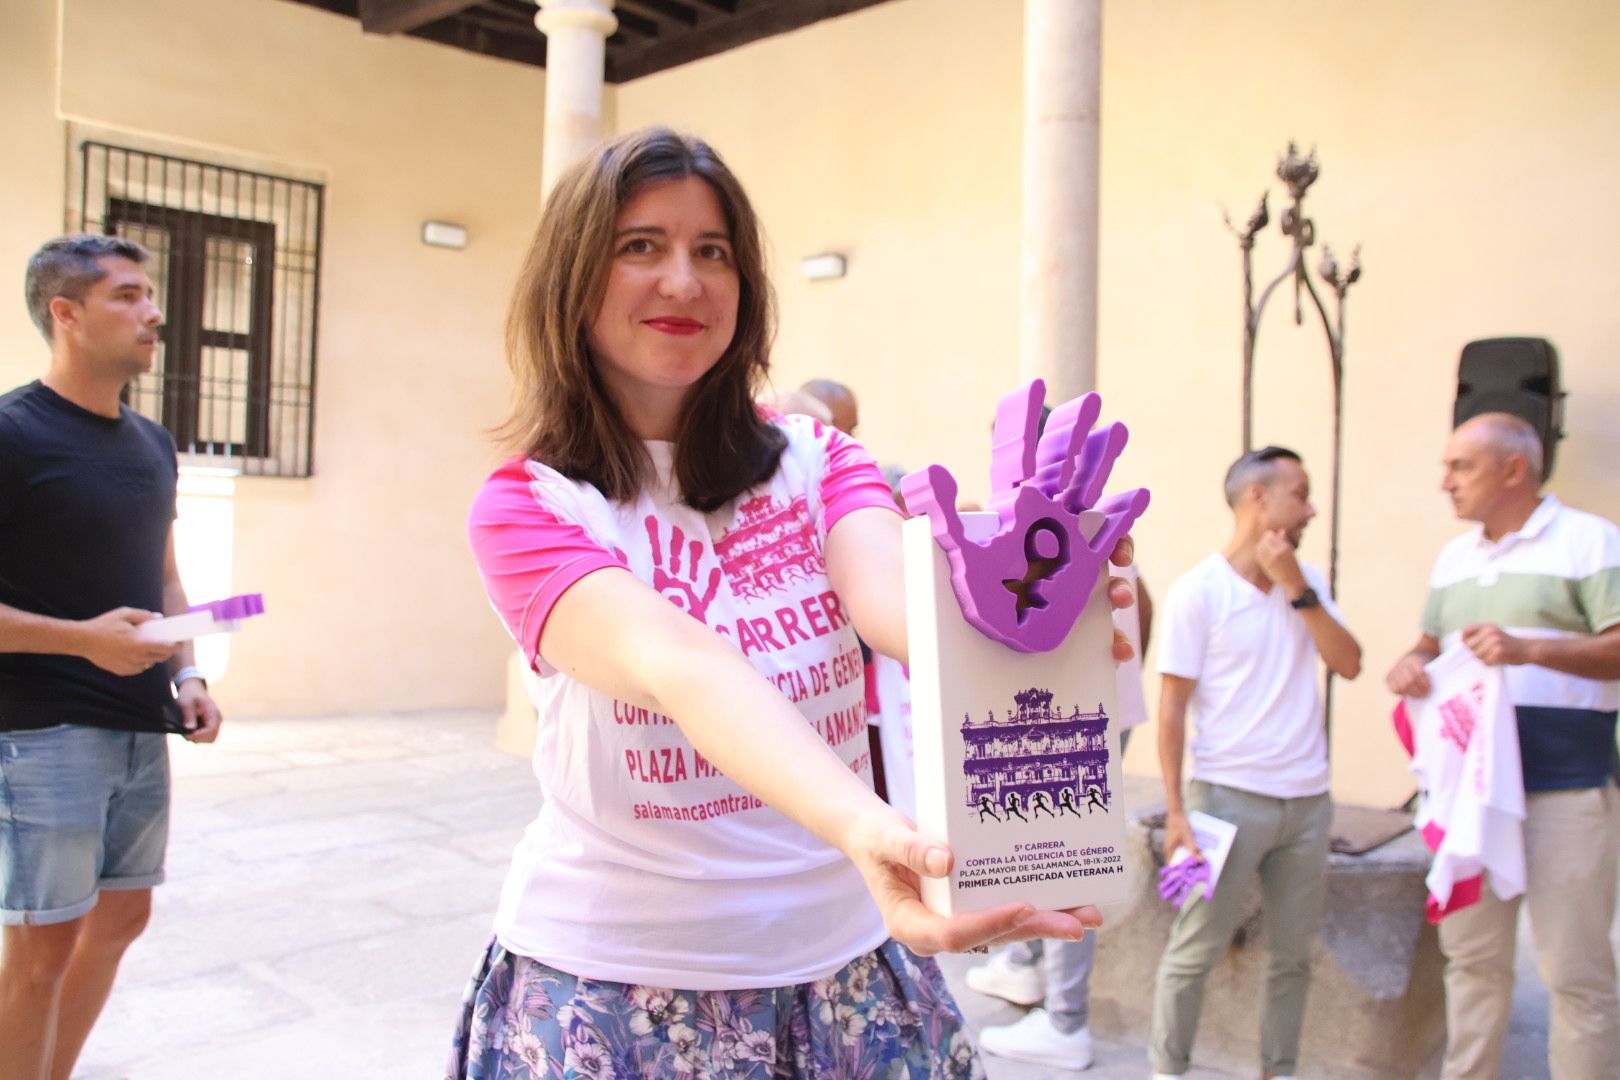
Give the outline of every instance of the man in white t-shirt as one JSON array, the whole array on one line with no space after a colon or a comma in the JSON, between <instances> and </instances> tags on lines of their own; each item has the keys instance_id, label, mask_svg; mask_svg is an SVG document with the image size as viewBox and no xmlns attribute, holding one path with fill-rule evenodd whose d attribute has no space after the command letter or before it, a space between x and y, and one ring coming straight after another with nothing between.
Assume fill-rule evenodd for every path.
<instances>
[{"instance_id":1,"label":"man in white t-shirt","mask_svg":"<svg viewBox=\"0 0 1620 1080\"><path fill-rule=\"evenodd\" d=\"M1177 915L1158 971L1149 1048L1156 1077L1179 1077L1188 1070L1207 976L1225 952L1241 917L1243 894L1256 876L1261 882L1270 958L1261 1039L1262 1073L1275 1080L1294 1074L1309 981L1310 950L1322 909L1332 813L1325 719L1318 678L1318 656L1339 676L1353 679L1360 671L1361 649L1342 622L1322 574L1294 555L1304 529L1315 513L1309 499L1309 479L1297 454L1277 446L1246 453L1229 468L1224 491L1235 518L1231 540L1173 584L1161 608L1159 747L1168 807L1164 852L1199 851L1187 815L1189 807L1233 823L1238 829L1213 897L1186 904ZM1197 723L1191 746L1195 762L1185 803L1181 784L1187 712Z\"/></svg>"}]
</instances>

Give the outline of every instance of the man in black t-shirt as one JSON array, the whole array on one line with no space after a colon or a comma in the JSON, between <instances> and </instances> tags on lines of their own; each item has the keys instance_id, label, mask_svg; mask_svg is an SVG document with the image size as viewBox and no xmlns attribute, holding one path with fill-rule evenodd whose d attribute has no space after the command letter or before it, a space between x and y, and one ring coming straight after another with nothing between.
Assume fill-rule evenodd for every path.
<instances>
[{"instance_id":1,"label":"man in black t-shirt","mask_svg":"<svg viewBox=\"0 0 1620 1080\"><path fill-rule=\"evenodd\" d=\"M49 241L29 262L26 286L30 313L51 347L50 369L42 379L0 397L0 923L4 923L0 971L0 1080L67 1077L110 991L122 954L147 924L153 886L162 880L170 809L166 731L203 743L215 739L222 718L193 662L192 648L146 640L140 624L188 609L172 546L177 471L174 444L163 428L120 404L124 387L152 365L161 321L142 246L117 237L79 235Z\"/></svg>"}]
</instances>

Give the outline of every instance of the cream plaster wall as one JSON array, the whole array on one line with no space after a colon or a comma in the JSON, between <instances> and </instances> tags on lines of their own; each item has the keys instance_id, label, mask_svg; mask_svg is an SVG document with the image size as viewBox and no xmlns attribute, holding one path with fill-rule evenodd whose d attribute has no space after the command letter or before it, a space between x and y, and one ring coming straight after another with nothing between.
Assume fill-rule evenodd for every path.
<instances>
[{"instance_id":1,"label":"cream plaster wall","mask_svg":"<svg viewBox=\"0 0 1620 1080\"><path fill-rule=\"evenodd\" d=\"M234 587L265 592L270 613L234 639L229 671L216 689L235 714L284 714L498 705L504 696L505 637L486 605L465 543L464 510L495 455L482 432L503 416L508 392L499 334L508 293L537 210L544 73L411 39L364 37L355 22L277 0L145 0L141 4L64 0L60 108L64 117L169 141L205 157L212 152L325 177L327 195L319 322L314 479L242 479L237 483ZM6 0L7 24L0 60L22 57L0 106L0 134L23 129L53 179L8 169L0 180L9 207L19 197L56 209L0 225L0 261L9 280L38 241L61 226L62 123L49 112L55 73L35 51L53 36L47 3ZM7 357L29 355L12 384L43 370L45 353L23 336L8 305L0 323ZM459 253L422 246L418 230L430 218L467 225L472 241ZM31 43L13 43L11 20L24 12Z\"/></svg>"},{"instance_id":2,"label":"cream plaster wall","mask_svg":"<svg viewBox=\"0 0 1620 1080\"><path fill-rule=\"evenodd\" d=\"M1238 445L1239 262L1219 207L1243 219L1269 177L1288 137L1321 147L1324 172L1307 206L1340 254L1361 242L1368 271L1351 296L1341 601L1367 652L1367 674L1339 694L1335 786L1345 798L1389 804L1411 790L1388 730L1381 672L1410 641L1432 555L1458 527L1433 489L1459 348L1473 337L1541 333L1559 345L1572 395L1554 488L1575 504L1620 517L1611 471L1620 434L1607 420L1620 398L1620 375L1606 350L1617 339L1620 219L1620 74L1610 62L1620 10L1599 0L1322 3L1303 12L1280 0L1228 5L1108 3L1104 23L1100 389L1137 435L1117 481L1151 485L1156 504L1139 529L1143 570L1159 591L1226 534L1218 477ZM266 591L275 616L238 638L221 694L235 712L290 713L499 703L507 645L483 603L461 534L463 508L492 455L479 430L501 417L507 392L498 339L502 310L535 209L544 74L409 39L363 38L352 22L276 0L61 1L62 53L52 4L0 0L0 134L15 165L1 173L0 289L19 295L22 259L62 222L65 117L324 176L327 184L315 480L242 480L238 494L236 586ZM861 390L864 436L882 461L948 464L981 496L990 411L1017 371L1021 28L1016 0L896 0L608 91L605 113L619 131L659 121L705 134L725 152L756 198L773 241L784 320L776 356L781 386L826 374ZM1328 383L1318 332L1293 329L1279 295L1261 333L1257 438L1299 446L1326 494ZM0 304L0 372L10 386L42 367L44 354L20 310ZM424 249L415 238L424 218L462 221L474 238L464 253ZM827 249L850 255L846 280L810 285L797 272L800 257ZM1283 256L1274 231L1257 252L1262 280ZM1151 738L1141 738L1128 766L1152 770ZM1307 554L1325 559L1325 521L1308 537Z\"/></svg>"},{"instance_id":3,"label":"cream plaster wall","mask_svg":"<svg viewBox=\"0 0 1620 1080\"><path fill-rule=\"evenodd\" d=\"M0 171L0 191L4 191L5 210L0 219L0 319L0 387L6 389L34 378L44 364L45 346L28 317L22 300L26 258L44 238L60 231L64 213L63 126L55 111L58 22L54 5L33 0L0 0L0 139L5 165Z\"/></svg>"},{"instance_id":4,"label":"cream plaster wall","mask_svg":"<svg viewBox=\"0 0 1620 1080\"><path fill-rule=\"evenodd\" d=\"M1620 456L1620 369L1612 363L1620 288L1620 70L1612 63L1620 9L1602 0L1563 0L1528 6L1510 0L1213 5L1184 0L1139 4L1104 5L1099 383L1110 413L1128 420L1136 436L1115 478L1153 487L1156 502L1138 529L1142 568L1158 591L1225 538L1229 520L1218 485L1239 444L1240 263L1220 207L1241 221L1269 185L1274 223L1284 204L1271 170L1289 137L1320 146L1323 173L1306 206L1342 260L1360 242L1367 271L1350 298L1340 601L1367 654L1363 678L1340 686L1334 735L1335 785L1340 797L1381 805L1403 800L1412 787L1390 732L1382 672L1412 641L1433 554L1459 527L1436 490L1439 444L1448 430L1457 356L1468 339L1509 334L1549 336L1560 349L1571 397L1554 489L1574 504L1620 518L1612 465ZM711 138L750 187L774 244L784 320L776 354L779 385L822 374L850 382L862 394L863 436L882 461L946 464L982 493L992 402L1016 380L1022 5L971 0L898 0L623 86L617 92L618 130L664 122ZM1319 329L1295 329L1279 294L1260 333L1256 439L1298 446L1315 470L1319 507L1327 502L1330 384ZM850 255L847 279L811 285L797 273L800 257L829 248ZM1273 275L1285 256L1274 224L1257 250L1257 277ZM1133 771L1156 770L1150 728L1128 758ZM1307 557L1326 564L1326 513L1306 543Z\"/></svg>"},{"instance_id":5,"label":"cream plaster wall","mask_svg":"<svg viewBox=\"0 0 1620 1080\"><path fill-rule=\"evenodd\" d=\"M746 185L768 231L782 321L774 356L776 384L785 388L819 375L857 387L862 409L861 437L881 460L915 465L934 460L953 468L969 490L978 486L994 403L1016 375L1019 211L1021 5L955 0L897 0L618 87L618 131L661 122L700 134L714 143ZM849 256L848 276L833 282L808 283L799 271L800 258L832 249Z\"/></svg>"}]
</instances>

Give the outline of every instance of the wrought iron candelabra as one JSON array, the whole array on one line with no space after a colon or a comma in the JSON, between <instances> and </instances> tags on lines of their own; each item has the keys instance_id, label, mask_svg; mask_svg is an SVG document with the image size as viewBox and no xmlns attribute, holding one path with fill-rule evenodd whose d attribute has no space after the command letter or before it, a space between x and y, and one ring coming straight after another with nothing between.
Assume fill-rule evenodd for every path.
<instances>
[{"instance_id":1,"label":"wrought iron candelabra","mask_svg":"<svg viewBox=\"0 0 1620 1080\"><path fill-rule=\"evenodd\" d=\"M1294 288L1294 319L1296 326L1305 323L1304 295L1308 295L1326 334L1332 373L1333 436L1331 458L1330 556L1329 585L1337 593L1343 411L1343 378L1345 339L1345 301L1348 290L1361 276L1360 245L1354 249L1348 266L1342 268L1326 243L1316 273L1335 297L1335 312L1331 318L1306 265L1307 250L1315 243L1315 225L1302 209L1305 195L1321 173L1314 149L1302 156L1292 140L1275 173L1288 189L1291 205L1284 209L1278 226L1291 241L1291 251L1283 270L1254 299L1253 252L1255 236L1269 224L1268 192L1263 193L1256 208L1241 231L1226 217L1226 225L1237 236L1242 254L1244 282L1244 323L1242 369L1242 452L1253 450L1252 429L1254 358L1258 330L1266 306L1278 286L1292 277ZM1327 705L1331 717L1333 683L1329 674Z\"/></svg>"}]
</instances>

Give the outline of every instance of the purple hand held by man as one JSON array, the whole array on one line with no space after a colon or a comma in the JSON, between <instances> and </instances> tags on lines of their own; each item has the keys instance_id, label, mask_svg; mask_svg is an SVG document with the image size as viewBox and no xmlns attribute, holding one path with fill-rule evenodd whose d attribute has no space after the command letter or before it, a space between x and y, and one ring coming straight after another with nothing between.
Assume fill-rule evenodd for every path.
<instances>
[{"instance_id":1,"label":"purple hand held by man","mask_svg":"<svg viewBox=\"0 0 1620 1080\"><path fill-rule=\"evenodd\" d=\"M949 472L936 464L904 478L901 489L912 513L927 516L936 541L947 555L953 588L966 621L987 636L1021 653L1047 652L1061 644L1081 614L1114 547L1149 504L1148 490L1137 489L1104 499L1101 492L1129 434L1118 422L1093 430L1101 410L1101 397L1093 392L1054 408L1041 435L1040 415L1046 389L1040 379L1005 396L998 405L993 432L990 509L1000 517L995 533L983 542L968 539L956 507L957 484ZM1082 529L1081 513L1091 510L1102 514L1102 521L1089 538Z\"/></svg>"},{"instance_id":2,"label":"purple hand held by man","mask_svg":"<svg viewBox=\"0 0 1620 1080\"><path fill-rule=\"evenodd\" d=\"M1202 856L1195 856L1160 869L1158 889L1161 898L1179 909L1195 888L1201 888L1205 895L1209 895L1210 868L1208 863Z\"/></svg>"}]
</instances>

